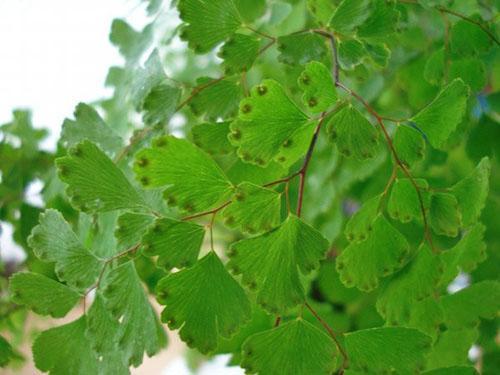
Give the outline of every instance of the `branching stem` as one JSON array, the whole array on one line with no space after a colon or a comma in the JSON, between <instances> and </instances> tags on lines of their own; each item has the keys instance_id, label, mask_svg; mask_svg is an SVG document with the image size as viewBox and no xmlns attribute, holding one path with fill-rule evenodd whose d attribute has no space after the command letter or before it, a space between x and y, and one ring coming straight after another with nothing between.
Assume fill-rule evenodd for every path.
<instances>
[{"instance_id":1,"label":"branching stem","mask_svg":"<svg viewBox=\"0 0 500 375\"><path fill-rule=\"evenodd\" d=\"M84 315L86 312L86 299L90 292L94 290L98 289L101 283L105 272L110 263L115 260L134 252L139 248L141 244L137 243L131 247L105 260L102 267L95 284L87 290L83 296L83 305Z\"/></svg>"},{"instance_id":2,"label":"branching stem","mask_svg":"<svg viewBox=\"0 0 500 375\"><path fill-rule=\"evenodd\" d=\"M304 304L306 307L320 323L325 329L334 341L343 359L342 368L341 366L340 374L342 374L344 370L348 365L348 357L347 353L341 344L337 336L337 335L324 319L322 319L319 315L309 304L310 303L305 302Z\"/></svg>"}]
</instances>

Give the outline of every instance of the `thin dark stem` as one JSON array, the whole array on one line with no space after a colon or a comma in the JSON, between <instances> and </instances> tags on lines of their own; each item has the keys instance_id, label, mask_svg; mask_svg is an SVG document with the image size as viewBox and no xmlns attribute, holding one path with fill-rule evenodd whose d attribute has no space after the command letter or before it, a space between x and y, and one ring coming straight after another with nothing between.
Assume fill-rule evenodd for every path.
<instances>
[{"instance_id":1,"label":"thin dark stem","mask_svg":"<svg viewBox=\"0 0 500 375\"><path fill-rule=\"evenodd\" d=\"M338 53L336 39L334 35L330 32L325 31L320 29L315 29L314 32L325 37L329 39L332 51L332 58L333 62L332 71L332 75L334 78L335 85L336 84L340 81L340 69L338 57Z\"/></svg>"},{"instance_id":2,"label":"thin dark stem","mask_svg":"<svg viewBox=\"0 0 500 375\"><path fill-rule=\"evenodd\" d=\"M281 321L281 316L276 316L275 323L274 322L274 327L278 327L280 325Z\"/></svg>"},{"instance_id":3,"label":"thin dark stem","mask_svg":"<svg viewBox=\"0 0 500 375\"><path fill-rule=\"evenodd\" d=\"M299 188L297 206L297 216L300 217L302 209L303 202L303 198L305 183L305 179L307 171L317 140L323 123L325 119L325 112L318 123L316 127L308 149L302 166L299 172L300 179L299 184Z\"/></svg>"},{"instance_id":4,"label":"thin dark stem","mask_svg":"<svg viewBox=\"0 0 500 375\"><path fill-rule=\"evenodd\" d=\"M202 217L208 215L215 214L233 202L230 200L220 206L211 210L187 216L180 220L187 221L200 217Z\"/></svg>"},{"instance_id":5,"label":"thin dark stem","mask_svg":"<svg viewBox=\"0 0 500 375\"><path fill-rule=\"evenodd\" d=\"M259 55L266 51L268 49L277 42L275 41L277 40L271 40L271 41L259 50Z\"/></svg>"},{"instance_id":6,"label":"thin dark stem","mask_svg":"<svg viewBox=\"0 0 500 375\"><path fill-rule=\"evenodd\" d=\"M124 256L134 252L138 249L141 244L137 243L131 247L126 250L119 253L105 260L98 276L96 283L91 287L87 290L83 296L83 308L85 314L86 312L86 299L89 293L94 290L99 288L103 278L105 272L107 268L111 262Z\"/></svg>"},{"instance_id":7,"label":"thin dark stem","mask_svg":"<svg viewBox=\"0 0 500 375\"><path fill-rule=\"evenodd\" d=\"M484 32L488 35L490 39L498 45L500 45L500 42L492 32L482 23L466 16L460 13L444 7L439 5L434 8L441 12L447 13L454 16L462 19L466 21L479 27Z\"/></svg>"},{"instance_id":8,"label":"thin dark stem","mask_svg":"<svg viewBox=\"0 0 500 375\"><path fill-rule=\"evenodd\" d=\"M245 28L246 28L254 33L264 37L273 41L277 40L276 39L276 37L270 35L264 32L258 30L250 26L246 25Z\"/></svg>"},{"instance_id":9,"label":"thin dark stem","mask_svg":"<svg viewBox=\"0 0 500 375\"><path fill-rule=\"evenodd\" d=\"M201 92L219 82L225 78L224 74L223 76L219 77L199 86L195 87L189 97L188 97L183 101L176 107L175 112L179 111L181 109L187 104L196 96Z\"/></svg>"},{"instance_id":10,"label":"thin dark stem","mask_svg":"<svg viewBox=\"0 0 500 375\"><path fill-rule=\"evenodd\" d=\"M424 236L433 251L436 252L433 242L428 221L425 207L421 191L418 185L406 166L400 159L394 146L391 138L383 122L383 118L378 114L372 106L357 93L340 82L338 82L336 87L339 87L358 100L377 121L381 129L389 149L392 154L395 161L410 181L416 192L419 200L419 204L424 225Z\"/></svg>"},{"instance_id":11,"label":"thin dark stem","mask_svg":"<svg viewBox=\"0 0 500 375\"><path fill-rule=\"evenodd\" d=\"M315 310L306 302L304 304L307 308L320 323L325 329L332 338L334 341L343 359L342 367L341 368L340 372L343 373L343 371L348 365L348 356L345 350L338 339L337 335L333 330L328 324L327 322L323 320Z\"/></svg>"}]
</instances>

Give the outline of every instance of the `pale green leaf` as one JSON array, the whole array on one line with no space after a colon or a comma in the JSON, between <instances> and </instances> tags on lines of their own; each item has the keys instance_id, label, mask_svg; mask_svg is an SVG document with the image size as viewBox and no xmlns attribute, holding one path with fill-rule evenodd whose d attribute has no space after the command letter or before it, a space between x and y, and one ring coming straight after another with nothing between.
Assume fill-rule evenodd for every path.
<instances>
[{"instance_id":1,"label":"pale green leaf","mask_svg":"<svg viewBox=\"0 0 500 375\"><path fill-rule=\"evenodd\" d=\"M431 103L414 116L412 120L426 136L431 145L436 148L443 148L448 138L462 120L465 112L467 99L469 95L469 89L461 79L455 79L442 90Z\"/></svg>"},{"instance_id":2,"label":"pale green leaf","mask_svg":"<svg viewBox=\"0 0 500 375\"><path fill-rule=\"evenodd\" d=\"M433 347L427 358L427 368L430 369L460 365L466 365L470 364L468 357L468 353L472 345L477 341L478 337L477 329L465 328L467 329L457 329L447 330L442 333Z\"/></svg>"},{"instance_id":3,"label":"pale green leaf","mask_svg":"<svg viewBox=\"0 0 500 375\"><path fill-rule=\"evenodd\" d=\"M402 163L410 167L416 162L423 159L425 150L425 141L421 133L417 130L408 126L398 126L398 127L394 135L393 143L396 151Z\"/></svg>"},{"instance_id":4,"label":"pale green leaf","mask_svg":"<svg viewBox=\"0 0 500 375\"><path fill-rule=\"evenodd\" d=\"M92 348L100 359L99 364L99 375L126 375L130 373L126 353L120 348L119 343L121 331L121 326L119 320L113 317L110 311L106 307L102 297L98 292L87 314L87 327L86 334L90 342Z\"/></svg>"},{"instance_id":5,"label":"pale green leaf","mask_svg":"<svg viewBox=\"0 0 500 375\"><path fill-rule=\"evenodd\" d=\"M55 270L59 279L79 289L86 288L93 284L96 279L102 263L80 243L76 235L60 213L54 209L49 209L40 215L40 224L34 227L28 240L29 245L39 259L49 262L55 262Z\"/></svg>"},{"instance_id":6,"label":"pale green leaf","mask_svg":"<svg viewBox=\"0 0 500 375\"><path fill-rule=\"evenodd\" d=\"M298 84L301 89L304 93L302 97L303 102L309 109L312 113L317 113L325 111L337 101L337 94L335 88L333 78L328 68L321 63L316 61L312 61L307 64L304 70L299 77Z\"/></svg>"},{"instance_id":7,"label":"pale green leaf","mask_svg":"<svg viewBox=\"0 0 500 375\"><path fill-rule=\"evenodd\" d=\"M239 102L242 96L242 89L238 82L233 79L226 79L218 80L214 83L214 79L207 77L203 77L197 80L197 87L193 89L191 95L194 95L188 104L189 107L195 116L204 116L210 120L216 121L220 118L226 119L234 117L237 112ZM199 87L206 87L201 92Z\"/></svg>"},{"instance_id":8,"label":"pale green leaf","mask_svg":"<svg viewBox=\"0 0 500 375\"><path fill-rule=\"evenodd\" d=\"M248 182L244 182L236 187L231 204L222 211L224 222L228 227L239 228L243 231L252 234L270 230L278 225L280 220L281 199L281 195L274 190L258 186Z\"/></svg>"},{"instance_id":9,"label":"pale green leaf","mask_svg":"<svg viewBox=\"0 0 500 375\"><path fill-rule=\"evenodd\" d=\"M13 302L20 305L26 305L37 314L44 315L50 315L56 318L62 317L66 315L80 299L81 295L63 284L40 274L25 272L21 272L13 275L9 280L9 293Z\"/></svg>"},{"instance_id":10,"label":"pale green leaf","mask_svg":"<svg viewBox=\"0 0 500 375\"><path fill-rule=\"evenodd\" d=\"M290 65L303 65L314 60L320 60L325 57L328 51L323 37L311 32L287 35L278 37L277 42L277 48L280 53L278 56L278 61Z\"/></svg>"},{"instance_id":11,"label":"pale green leaf","mask_svg":"<svg viewBox=\"0 0 500 375\"><path fill-rule=\"evenodd\" d=\"M209 51L236 31L239 27L241 22L239 13L232 0L204 1L206 0L179 0L177 7L179 11L180 18L186 23L181 33L181 39L188 41L189 47L197 53L204 53Z\"/></svg>"},{"instance_id":12,"label":"pale green leaf","mask_svg":"<svg viewBox=\"0 0 500 375\"><path fill-rule=\"evenodd\" d=\"M445 286L452 282L458 275L460 271L469 272L475 269L477 264L485 260L487 256L486 251L486 246L483 240L486 227L481 223L477 223L472 227L470 228L453 248L442 252L441 256L443 260L444 272L441 284Z\"/></svg>"},{"instance_id":13,"label":"pale green leaf","mask_svg":"<svg viewBox=\"0 0 500 375\"><path fill-rule=\"evenodd\" d=\"M356 66L360 64L365 57L367 52L363 44L359 40L355 39L349 39L339 42L338 51L338 57L339 63L342 69L351 70Z\"/></svg>"},{"instance_id":14,"label":"pale green leaf","mask_svg":"<svg viewBox=\"0 0 500 375\"><path fill-rule=\"evenodd\" d=\"M114 234L117 240L119 249L125 250L139 243L146 230L151 226L154 221L154 217L150 215L130 212L126 212L118 217L116 230Z\"/></svg>"},{"instance_id":15,"label":"pale green leaf","mask_svg":"<svg viewBox=\"0 0 500 375\"><path fill-rule=\"evenodd\" d=\"M429 220L432 228L437 234L445 235L451 237L456 237L459 232L461 221L461 215L458 208L458 203L456 198L454 195L447 193L432 193L430 200Z\"/></svg>"},{"instance_id":16,"label":"pale green leaf","mask_svg":"<svg viewBox=\"0 0 500 375\"><path fill-rule=\"evenodd\" d=\"M106 275L102 287L102 291L106 306L111 312L114 318L120 321L120 330L118 336L118 348L123 354L129 364L136 367L142 363L144 352L149 356L156 354L166 345L166 335L158 320L156 315L141 284L141 281L132 262L127 262L112 270Z\"/></svg>"},{"instance_id":17,"label":"pale green leaf","mask_svg":"<svg viewBox=\"0 0 500 375\"><path fill-rule=\"evenodd\" d=\"M249 22L253 21L261 17L265 14L266 10L266 0L233 0L233 1L241 16L244 21Z\"/></svg>"},{"instance_id":18,"label":"pale green leaf","mask_svg":"<svg viewBox=\"0 0 500 375\"><path fill-rule=\"evenodd\" d=\"M157 50L154 50L144 64L144 68L138 68L134 73L134 78L131 87L131 98L136 110L143 113L143 119L146 124L151 125L164 124L171 116L175 112L178 100L180 96L180 89L174 87L169 84L159 55Z\"/></svg>"},{"instance_id":19,"label":"pale green leaf","mask_svg":"<svg viewBox=\"0 0 500 375\"><path fill-rule=\"evenodd\" d=\"M476 283L453 294L441 297L441 301L445 314L447 326L455 329L459 329L463 327L472 327L478 324L480 318L487 319L491 319L497 316L500 309L500 283L496 281L488 281L490 280Z\"/></svg>"},{"instance_id":20,"label":"pale green leaf","mask_svg":"<svg viewBox=\"0 0 500 375\"><path fill-rule=\"evenodd\" d=\"M338 351L332 339L324 333L306 321L298 319L285 323L274 329L254 334L247 339L242 347L243 357L241 365L249 374L273 375L278 374L295 374L299 375L314 374L328 374L333 373L337 365Z\"/></svg>"},{"instance_id":21,"label":"pale green leaf","mask_svg":"<svg viewBox=\"0 0 500 375\"><path fill-rule=\"evenodd\" d=\"M468 85L469 85L472 91L477 92L484 88L487 82L487 77L486 68L484 64L480 59L476 58L464 58L460 59L452 60L449 67L449 75L450 79L460 78Z\"/></svg>"},{"instance_id":22,"label":"pale green leaf","mask_svg":"<svg viewBox=\"0 0 500 375\"><path fill-rule=\"evenodd\" d=\"M403 374L415 373L423 366L425 353L429 350L431 343L430 338L426 335L415 329L394 327L383 327L356 331L345 335L345 344L349 358L350 368L370 373L382 373L391 372Z\"/></svg>"},{"instance_id":23,"label":"pale green leaf","mask_svg":"<svg viewBox=\"0 0 500 375\"><path fill-rule=\"evenodd\" d=\"M143 122L149 125L158 125L162 126L166 124L171 117L176 112L176 108L180 95L180 90L166 83L162 83L162 84L155 86L146 97L143 104Z\"/></svg>"},{"instance_id":24,"label":"pale green leaf","mask_svg":"<svg viewBox=\"0 0 500 375\"><path fill-rule=\"evenodd\" d=\"M84 103L79 103L75 109L74 114L75 120L65 119L62 126L61 139L66 148L71 147L85 139L89 140L97 144L104 150L111 153L115 152L122 146L123 141L102 119L94 108Z\"/></svg>"},{"instance_id":25,"label":"pale green leaf","mask_svg":"<svg viewBox=\"0 0 500 375\"><path fill-rule=\"evenodd\" d=\"M219 123L204 123L194 126L191 130L193 143L211 155L226 154L230 153L234 148L228 140L230 122L221 122Z\"/></svg>"},{"instance_id":26,"label":"pale green leaf","mask_svg":"<svg viewBox=\"0 0 500 375\"><path fill-rule=\"evenodd\" d=\"M238 154L244 161L265 166L278 155L280 148L294 148L298 146L288 139L308 123L308 118L287 95L279 83L273 80L264 80L261 84L252 88L250 97L241 101L239 119L231 124L230 140L238 149Z\"/></svg>"},{"instance_id":27,"label":"pale green leaf","mask_svg":"<svg viewBox=\"0 0 500 375\"><path fill-rule=\"evenodd\" d=\"M489 179L491 166L490 161L487 157L484 157L469 176L463 179L453 186L451 190L457 199L459 208L462 216L462 221L464 226L469 226L474 224L478 219L485 204L489 189Z\"/></svg>"},{"instance_id":28,"label":"pale green leaf","mask_svg":"<svg viewBox=\"0 0 500 375\"><path fill-rule=\"evenodd\" d=\"M332 140L335 142L340 153L347 157L353 156L358 159L363 159L372 158L375 156L378 144L378 138L379 134L376 128L355 108L351 104L342 109L332 117L328 124L328 130Z\"/></svg>"},{"instance_id":29,"label":"pale green leaf","mask_svg":"<svg viewBox=\"0 0 500 375\"><path fill-rule=\"evenodd\" d=\"M403 323L408 322L415 307L416 302L421 301L425 298L431 296L436 289L441 277L443 270L443 266L440 258L430 250L428 246L424 244L419 248L415 258L411 261L400 271L384 283L381 288L376 305L379 312L386 320L392 323Z\"/></svg>"},{"instance_id":30,"label":"pale green leaf","mask_svg":"<svg viewBox=\"0 0 500 375\"><path fill-rule=\"evenodd\" d=\"M85 336L86 326L86 317L84 314L82 317L70 323L47 330L38 335L33 344L33 356L36 367L43 372L47 372L51 375L68 375L66 374L82 375L97 374L99 370L97 366L98 362L97 358L91 347L90 340Z\"/></svg>"},{"instance_id":31,"label":"pale green leaf","mask_svg":"<svg viewBox=\"0 0 500 375\"><path fill-rule=\"evenodd\" d=\"M70 149L67 156L56 159L56 163L60 179L68 185L66 191L75 207L82 211L91 213L98 212L103 212L127 208L140 208L146 205L142 197L131 184L121 170L94 144L88 141L83 141Z\"/></svg>"},{"instance_id":32,"label":"pale green leaf","mask_svg":"<svg viewBox=\"0 0 500 375\"><path fill-rule=\"evenodd\" d=\"M355 29L355 28L364 23L371 13L371 5L369 0L342 0L335 10L329 23L330 26L336 31L342 33L349 33Z\"/></svg>"},{"instance_id":33,"label":"pale green leaf","mask_svg":"<svg viewBox=\"0 0 500 375\"><path fill-rule=\"evenodd\" d=\"M350 241L362 241L366 240L373 229L373 223L378 216L381 197L382 196L378 195L366 201L358 211L354 213L354 214L346 224L345 233L346 238Z\"/></svg>"},{"instance_id":34,"label":"pale green leaf","mask_svg":"<svg viewBox=\"0 0 500 375\"><path fill-rule=\"evenodd\" d=\"M259 53L260 41L259 39L253 36L236 33L226 41L218 54L218 56L224 60L223 64L225 73L228 74L232 74L250 70Z\"/></svg>"},{"instance_id":35,"label":"pale green leaf","mask_svg":"<svg viewBox=\"0 0 500 375\"><path fill-rule=\"evenodd\" d=\"M272 231L256 237L242 240L231 245L228 254L230 258L228 266L235 274L243 273L242 281L251 289L257 291L257 302L266 310L272 313L283 313L300 303L304 302L305 294L299 273L306 275L319 266L319 262L324 256L328 247L328 241L316 230L294 215L290 215L282 225Z\"/></svg>"},{"instance_id":36,"label":"pale green leaf","mask_svg":"<svg viewBox=\"0 0 500 375\"><path fill-rule=\"evenodd\" d=\"M311 13L321 25L326 25L331 18L337 6L330 0L307 0L307 5L308 9Z\"/></svg>"},{"instance_id":37,"label":"pale green leaf","mask_svg":"<svg viewBox=\"0 0 500 375\"><path fill-rule=\"evenodd\" d=\"M369 39L386 39L391 36L397 29L399 18L399 12L395 9L395 5L384 0L376 0L372 2L371 1L372 11L369 17L359 26L357 34L359 37ZM360 3L362 1L352 1Z\"/></svg>"},{"instance_id":38,"label":"pale green leaf","mask_svg":"<svg viewBox=\"0 0 500 375\"><path fill-rule=\"evenodd\" d=\"M157 287L158 301L166 306L162 314L162 321L168 323L170 329L180 329L180 337L188 346L196 348L204 354L216 350L218 337L230 338L250 317L251 311L250 304L244 291L241 287L228 273L215 252L211 252L191 267L169 275L160 281Z\"/></svg>"},{"instance_id":39,"label":"pale green leaf","mask_svg":"<svg viewBox=\"0 0 500 375\"><path fill-rule=\"evenodd\" d=\"M121 19L114 19L111 27L111 31L109 37L111 43L118 47L120 52L128 62L135 63L143 54L152 42L153 32L152 24L147 25L143 30L139 32L135 30L125 21Z\"/></svg>"},{"instance_id":40,"label":"pale green leaf","mask_svg":"<svg viewBox=\"0 0 500 375\"><path fill-rule=\"evenodd\" d=\"M389 59L391 55L391 51L386 44L382 43L367 43L365 40L364 47L368 53L374 63L380 67L384 67L387 66Z\"/></svg>"},{"instance_id":41,"label":"pale green leaf","mask_svg":"<svg viewBox=\"0 0 500 375\"><path fill-rule=\"evenodd\" d=\"M363 291L370 291L377 288L380 278L388 276L395 272L405 265L410 254L409 244L404 236L396 229L392 226L384 216L380 215L371 224L372 229L367 239L361 242L353 242L343 250L337 259L337 269L339 272L341 281L348 287L354 286Z\"/></svg>"},{"instance_id":42,"label":"pale green leaf","mask_svg":"<svg viewBox=\"0 0 500 375\"><path fill-rule=\"evenodd\" d=\"M466 56L473 55L477 55L486 52L491 46L491 41L488 35L479 27L465 20L460 20L453 24L450 33L450 46L453 53Z\"/></svg>"},{"instance_id":43,"label":"pale green leaf","mask_svg":"<svg viewBox=\"0 0 500 375\"><path fill-rule=\"evenodd\" d=\"M406 223L416 219L422 219L422 210L417 190L409 178L400 178L395 181L391 191L387 206L387 210L391 218L399 220L404 223ZM423 202L425 208L429 207L429 201L428 184L426 180L422 179L415 179L414 182L418 186Z\"/></svg>"},{"instance_id":44,"label":"pale green leaf","mask_svg":"<svg viewBox=\"0 0 500 375\"><path fill-rule=\"evenodd\" d=\"M167 270L177 267L178 268L191 266L196 262L203 240L205 233L204 228L197 224L185 221L180 221L168 218L158 218L143 237L142 242L144 254L150 256L157 256L157 265Z\"/></svg>"},{"instance_id":45,"label":"pale green leaf","mask_svg":"<svg viewBox=\"0 0 500 375\"><path fill-rule=\"evenodd\" d=\"M152 147L143 149L137 153L134 168L137 178L145 188L167 187L164 194L169 205L179 206L183 211L194 212L203 211L221 203L228 198L232 190L232 185L218 165L203 151L188 141L170 136L157 137L153 142Z\"/></svg>"}]
</instances>

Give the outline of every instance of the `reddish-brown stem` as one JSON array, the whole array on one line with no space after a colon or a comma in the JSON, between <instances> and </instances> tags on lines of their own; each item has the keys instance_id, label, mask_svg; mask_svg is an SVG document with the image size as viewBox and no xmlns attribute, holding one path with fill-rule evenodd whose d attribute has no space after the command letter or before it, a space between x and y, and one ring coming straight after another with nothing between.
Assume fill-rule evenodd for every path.
<instances>
[{"instance_id":1,"label":"reddish-brown stem","mask_svg":"<svg viewBox=\"0 0 500 375\"><path fill-rule=\"evenodd\" d=\"M270 35L264 32L258 30L250 26L246 25L245 27L249 30L256 34L257 34L273 41L277 40L276 39L276 37Z\"/></svg>"},{"instance_id":2,"label":"reddish-brown stem","mask_svg":"<svg viewBox=\"0 0 500 375\"><path fill-rule=\"evenodd\" d=\"M421 191L415 180L404 163L400 160L391 138L383 122L383 118L376 112L374 108L357 93L340 82L338 82L337 87L341 88L359 101L376 120L379 125L389 149L396 163L410 181L416 192L419 200L419 204L424 224L424 236L432 250L435 252L436 250L434 246L429 226L425 207Z\"/></svg>"},{"instance_id":3,"label":"reddish-brown stem","mask_svg":"<svg viewBox=\"0 0 500 375\"><path fill-rule=\"evenodd\" d=\"M186 221L212 214L215 214L230 204L231 204L232 201L230 200L220 206L208 211L206 211L188 216L182 218L181 220Z\"/></svg>"},{"instance_id":4,"label":"reddish-brown stem","mask_svg":"<svg viewBox=\"0 0 500 375\"><path fill-rule=\"evenodd\" d=\"M308 167L319 135L320 130L325 119L325 114L324 112L316 127L305 157L303 164L299 172L300 179L299 184L299 188L297 204L297 216L300 217L302 209L303 202L303 198L305 183L305 179Z\"/></svg>"},{"instance_id":5,"label":"reddish-brown stem","mask_svg":"<svg viewBox=\"0 0 500 375\"><path fill-rule=\"evenodd\" d=\"M289 191L289 182L285 183L285 197L287 212L287 214L290 214L291 210L290 206Z\"/></svg>"},{"instance_id":6,"label":"reddish-brown stem","mask_svg":"<svg viewBox=\"0 0 500 375\"><path fill-rule=\"evenodd\" d=\"M274 322L274 327L278 327L280 324L281 320L281 316L276 316L275 323Z\"/></svg>"},{"instance_id":7,"label":"reddish-brown stem","mask_svg":"<svg viewBox=\"0 0 500 375\"><path fill-rule=\"evenodd\" d=\"M140 244L138 243L124 251L121 252L105 260L102 267L95 284L87 290L83 296L83 309L86 314L86 299L89 293L93 290L98 289L102 281L104 274L107 268L111 262L124 256L134 252L139 248Z\"/></svg>"},{"instance_id":8,"label":"reddish-brown stem","mask_svg":"<svg viewBox=\"0 0 500 375\"><path fill-rule=\"evenodd\" d=\"M324 321L318 313L306 302L304 304L307 308L320 323L325 329L332 338L334 341L343 359L342 367L341 368L340 373L343 373L343 371L348 365L348 357L347 353L343 347L340 343L336 334L326 321Z\"/></svg>"},{"instance_id":9,"label":"reddish-brown stem","mask_svg":"<svg viewBox=\"0 0 500 375\"><path fill-rule=\"evenodd\" d=\"M462 19L466 21L479 27L483 32L487 34L490 39L498 45L500 45L500 42L492 32L482 23L466 16L458 12L446 8L442 6L436 6L435 10L436 9L441 12L447 13L454 16Z\"/></svg>"},{"instance_id":10,"label":"reddish-brown stem","mask_svg":"<svg viewBox=\"0 0 500 375\"><path fill-rule=\"evenodd\" d=\"M268 49L273 45L275 44L276 40L271 40L271 41L259 50L259 55L266 51Z\"/></svg>"}]
</instances>

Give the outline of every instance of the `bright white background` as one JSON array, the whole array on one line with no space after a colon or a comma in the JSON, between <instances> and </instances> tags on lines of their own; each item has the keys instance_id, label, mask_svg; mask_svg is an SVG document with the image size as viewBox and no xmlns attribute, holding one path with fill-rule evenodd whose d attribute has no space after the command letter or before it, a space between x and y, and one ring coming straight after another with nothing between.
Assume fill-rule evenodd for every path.
<instances>
[{"instance_id":1,"label":"bright white background","mask_svg":"<svg viewBox=\"0 0 500 375\"><path fill-rule=\"evenodd\" d=\"M64 117L71 117L75 106L79 102L91 102L111 94L103 85L110 65L122 65L123 61L117 50L108 40L110 26L113 18L125 18L135 29L141 29L148 21L144 7L139 0L0 0L0 125L10 121L12 110L16 108L27 108L32 110L34 127L43 127L49 129L50 136L41 147L51 150L54 149ZM145 364L133 372L137 374L166 374L184 375L190 373L183 358L179 356L172 358L172 351L179 353L179 348L174 338L173 347L153 362L145 358ZM223 367L228 358L221 358L200 368L200 374L234 375L243 373L240 369ZM0 247L5 252L15 253L16 248L11 239L11 229L7 226L3 226L4 232L0 237Z\"/></svg>"}]
</instances>

